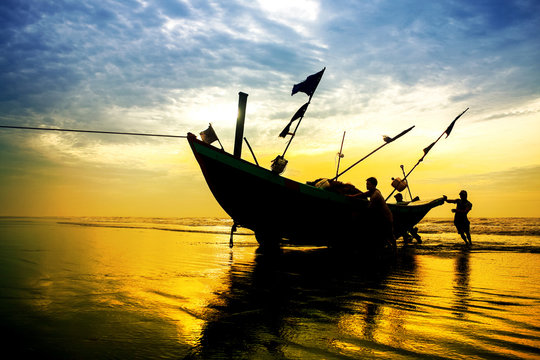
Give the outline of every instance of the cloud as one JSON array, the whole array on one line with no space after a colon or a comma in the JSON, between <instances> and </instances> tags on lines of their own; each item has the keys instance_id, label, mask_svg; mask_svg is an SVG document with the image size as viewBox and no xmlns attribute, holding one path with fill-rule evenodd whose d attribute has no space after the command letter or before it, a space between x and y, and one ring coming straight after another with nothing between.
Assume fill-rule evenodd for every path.
<instances>
[{"instance_id":1,"label":"cloud","mask_svg":"<svg viewBox=\"0 0 540 360\"><path fill-rule=\"evenodd\" d=\"M536 39L540 23L540 2L532 0L454 1L372 0L302 1L250 1L134 0L26 1L7 0L0 2L0 124L43 125L87 129L178 134L201 131L212 122L226 148L232 142L238 91L249 93L246 134L259 157L281 153L286 143L276 137L297 109L308 99L304 94L290 95L292 85L327 66L327 69L303 121L290 154L321 151L332 153L347 129L347 146L359 153L381 140L380 135L396 133L415 124L415 131L400 145L421 148L429 144L461 110L471 108L447 144L463 152L471 143L483 143L467 154L469 163L484 164L490 159L508 158L509 149L519 151L520 161L510 166L538 163L537 158L517 149L519 144L535 144L538 127L536 120L540 95L540 42ZM161 163L160 152L171 156L169 145L149 139L97 136L44 137L38 134L1 133L0 148L9 150L10 166L24 172L19 166L31 150L34 165L78 162L92 168L148 170L149 175L169 172L170 163ZM513 172L479 174L478 185L492 176L509 179ZM516 169L528 179L538 174ZM137 160L146 153L151 155L148 161ZM516 120L518 124L496 120L504 118ZM178 158L187 162L188 150Z\"/></svg>"},{"instance_id":2,"label":"cloud","mask_svg":"<svg viewBox=\"0 0 540 360\"><path fill-rule=\"evenodd\" d=\"M301 35L309 37L311 33L310 29L318 19L320 14L320 6L317 1L309 0L299 0L295 1L281 0L258 0L257 2L265 14L267 18L277 23L285 25Z\"/></svg>"},{"instance_id":3,"label":"cloud","mask_svg":"<svg viewBox=\"0 0 540 360\"><path fill-rule=\"evenodd\" d=\"M481 120L481 121L485 121L502 119L512 117L512 118L517 117L529 115L532 115L540 113L540 108L536 107L537 108L527 108L513 109L509 109L508 111L501 113L495 113L488 116Z\"/></svg>"},{"instance_id":4,"label":"cloud","mask_svg":"<svg viewBox=\"0 0 540 360\"><path fill-rule=\"evenodd\" d=\"M445 175L442 177L433 177L421 181L431 184L438 184L459 183L466 184L472 188L486 192L495 191L508 191L509 193L522 192L529 192L533 190L538 193L536 184L540 175L540 165L525 166L508 168L499 170L472 174L466 174L453 176Z\"/></svg>"},{"instance_id":5,"label":"cloud","mask_svg":"<svg viewBox=\"0 0 540 360\"><path fill-rule=\"evenodd\" d=\"M172 118L189 128L188 110L190 102L212 107L212 103L202 103L208 96L216 102L216 95L250 91L250 103L264 98L268 105L257 105L260 112L250 115L263 133L283 127L277 120L286 121L303 102L289 96L290 86L325 66L329 67L307 116L318 120L319 131L324 132L331 120L354 126L366 124L363 120L353 125L353 119L370 117L378 113L395 116L400 112L419 112L458 103L473 104L490 118L495 106L504 114L505 109L538 97L540 80L537 60L540 55L540 45L533 36L540 25L537 1L466 2L354 1L320 2L315 1L199 2L163 1L84 1L2 2L0 31L0 119L36 125L46 120L60 126L71 125L89 128L100 126L108 129L128 126L132 130L171 125Z\"/></svg>"},{"instance_id":6,"label":"cloud","mask_svg":"<svg viewBox=\"0 0 540 360\"><path fill-rule=\"evenodd\" d=\"M401 1L397 2L364 2L345 7L341 10L333 9L338 13L334 18L342 21L332 22L327 43L341 42L348 45L334 48L342 59L341 63L353 63L366 74L385 74L410 86L420 82L436 83L465 81L467 86L477 88L478 81L486 82L494 75L510 68L520 68L513 76L530 73L535 67L534 63L539 53L540 45L531 43L532 29L540 26L537 14L538 6L532 2L483 2L478 5L465 2L427 2ZM535 78L526 81L527 88L537 88L538 71ZM518 83L518 79L508 78L506 84Z\"/></svg>"}]
</instances>

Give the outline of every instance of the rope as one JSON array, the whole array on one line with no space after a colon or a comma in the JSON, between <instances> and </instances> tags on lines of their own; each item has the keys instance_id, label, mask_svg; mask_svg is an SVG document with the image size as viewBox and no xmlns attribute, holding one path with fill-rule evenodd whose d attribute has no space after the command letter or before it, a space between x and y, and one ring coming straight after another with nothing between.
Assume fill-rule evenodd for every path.
<instances>
[{"instance_id":1,"label":"rope","mask_svg":"<svg viewBox=\"0 0 540 360\"><path fill-rule=\"evenodd\" d=\"M187 135L172 135L160 134L138 133L119 132L105 131L87 130L73 129L49 128L28 127L20 126L16 126L0 125L0 128L16 129L31 130L56 131L67 132L93 133L104 134L123 135L142 136L160 137L177 138L187 138Z\"/></svg>"}]
</instances>

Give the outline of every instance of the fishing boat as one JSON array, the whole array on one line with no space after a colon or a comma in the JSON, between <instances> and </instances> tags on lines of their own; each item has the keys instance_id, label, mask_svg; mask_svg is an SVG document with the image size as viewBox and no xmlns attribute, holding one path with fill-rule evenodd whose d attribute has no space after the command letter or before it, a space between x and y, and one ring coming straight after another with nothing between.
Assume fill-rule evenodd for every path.
<instances>
[{"instance_id":1,"label":"fishing boat","mask_svg":"<svg viewBox=\"0 0 540 360\"><path fill-rule=\"evenodd\" d=\"M370 218L368 214L368 200L356 199L318 187L290 179L258 165L247 161L198 139L196 135L189 133L187 139L209 187L216 200L236 225L252 230L260 246L273 247L283 243L320 246L345 246L353 244L368 245L373 234L370 230ZM431 209L444 203L444 197L429 201L419 201L406 204L388 204L393 214L396 233L413 228Z\"/></svg>"},{"instance_id":2,"label":"fishing boat","mask_svg":"<svg viewBox=\"0 0 540 360\"><path fill-rule=\"evenodd\" d=\"M247 94L240 92L233 154L226 152L211 126L200 134L200 140L195 134L177 135L116 132L106 131L1 125L0 128L108 134L138 136L152 136L176 138L186 138L201 169L208 186L217 201L234 222L231 231L231 247L233 233L237 227L244 227L253 231L258 242L262 247L277 247L282 243L338 247L356 245L363 247L380 246L382 242L373 240L381 237L380 231L373 224L373 218L367 200L349 197L344 192L332 191L334 187L322 186L313 182L303 183L281 176L287 163L284 156L302 120L325 69L307 77L304 81L293 86L292 95L303 91L310 99L298 109L279 136L291 136L283 153L275 158L270 169L261 167L252 151L255 164L241 158L243 140L249 145L243 135ZM443 196L430 201L413 201L406 203L387 203L393 215L393 229L395 238L413 236L419 240L415 227L433 208L443 204L447 198ZM444 134L449 135L456 121L466 112L468 108L455 118L437 140L423 150L423 155L413 168L398 183L402 184ZM333 178L323 180L335 184L339 176L378 150L399 138L411 130L414 126L393 137L384 137L385 143ZM291 132L290 127L297 120L296 128ZM220 148L211 145L216 141L220 142Z\"/></svg>"},{"instance_id":3,"label":"fishing boat","mask_svg":"<svg viewBox=\"0 0 540 360\"><path fill-rule=\"evenodd\" d=\"M350 197L329 187L312 182L303 183L281 176L287 163L284 157L324 72L325 68L321 71L309 76L302 82L293 86L292 95L298 92L302 92L308 95L309 99L294 115L279 137L291 136L283 155L278 155L269 170L260 166L253 152L254 164L241 158L243 140L249 145L243 135L247 94L239 92L238 114L233 155L225 151L211 125L208 129L200 133L201 140L194 134L188 132L187 139L207 183L215 199L234 222L231 232L231 247L233 233L237 227L244 227L253 231L259 244L264 247L276 247L283 243L309 245L338 247L355 245L378 247L383 242L373 240L381 237L380 230L373 226L373 218L369 208L369 200ZM444 204L447 197L443 196L429 201L417 201L393 203L387 203L393 215L393 229L395 238L402 237L407 240L411 235L420 241L415 227L433 208ZM384 137L385 143L332 179L324 180L335 184L338 177L367 157L410 131L414 126L393 137ZM403 179L397 182L402 184L442 136L424 150L424 154L419 161ZM443 134L449 135L455 123L466 110L457 117ZM297 120L296 129L291 133L290 126ZM217 139L221 148L212 145Z\"/></svg>"}]
</instances>

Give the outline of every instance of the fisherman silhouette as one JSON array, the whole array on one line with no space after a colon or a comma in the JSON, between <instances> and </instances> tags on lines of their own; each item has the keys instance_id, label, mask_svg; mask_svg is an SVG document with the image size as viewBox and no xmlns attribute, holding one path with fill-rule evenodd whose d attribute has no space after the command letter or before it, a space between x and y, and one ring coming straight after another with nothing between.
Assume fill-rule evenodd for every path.
<instances>
[{"instance_id":1,"label":"fisherman silhouette","mask_svg":"<svg viewBox=\"0 0 540 360\"><path fill-rule=\"evenodd\" d=\"M393 231L393 216L380 191L376 187L378 183L377 178L371 177L366 180L366 185L367 191L365 192L360 191L356 194L346 196L364 198L369 197L370 200L369 207L372 218L372 230L386 243L395 249L396 243Z\"/></svg>"},{"instance_id":2,"label":"fisherman silhouette","mask_svg":"<svg viewBox=\"0 0 540 360\"><path fill-rule=\"evenodd\" d=\"M417 243L420 244L422 243L421 237L418 233L418 227L410 228L405 228L401 227L397 224L394 223L395 237L398 238L402 236L404 241L405 245L409 244L412 240L412 238L416 239ZM400 192L394 196L397 205L408 205L409 202L403 200L403 196Z\"/></svg>"},{"instance_id":3,"label":"fisherman silhouette","mask_svg":"<svg viewBox=\"0 0 540 360\"><path fill-rule=\"evenodd\" d=\"M450 199L445 199L446 202L456 204L456 208L451 211L455 213L454 220L454 224L456 227L457 231L468 246L471 246L472 244L470 232L470 222L467 216L472 207L472 203L467 200L468 193L463 189L459 194L460 199L448 200Z\"/></svg>"}]
</instances>

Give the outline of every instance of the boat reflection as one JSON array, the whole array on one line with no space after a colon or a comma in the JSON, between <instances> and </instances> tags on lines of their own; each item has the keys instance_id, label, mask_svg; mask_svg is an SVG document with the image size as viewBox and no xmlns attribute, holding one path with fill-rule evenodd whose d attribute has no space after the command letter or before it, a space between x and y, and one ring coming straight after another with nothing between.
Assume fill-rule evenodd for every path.
<instances>
[{"instance_id":1,"label":"boat reflection","mask_svg":"<svg viewBox=\"0 0 540 360\"><path fill-rule=\"evenodd\" d=\"M203 327L199 341L188 358L283 358L311 356L334 356L340 353L344 347L355 347L352 342L343 341L345 333L358 338L356 333L360 332L361 341L372 341L381 322L385 321L381 316L381 309L392 295L385 294L388 277L397 269L414 269L414 256L401 256L397 259L368 261L325 249L294 250L284 249L280 254L258 254L253 263L232 264L229 273L229 290L220 294L219 301L209 305L213 311Z\"/></svg>"}]
</instances>

